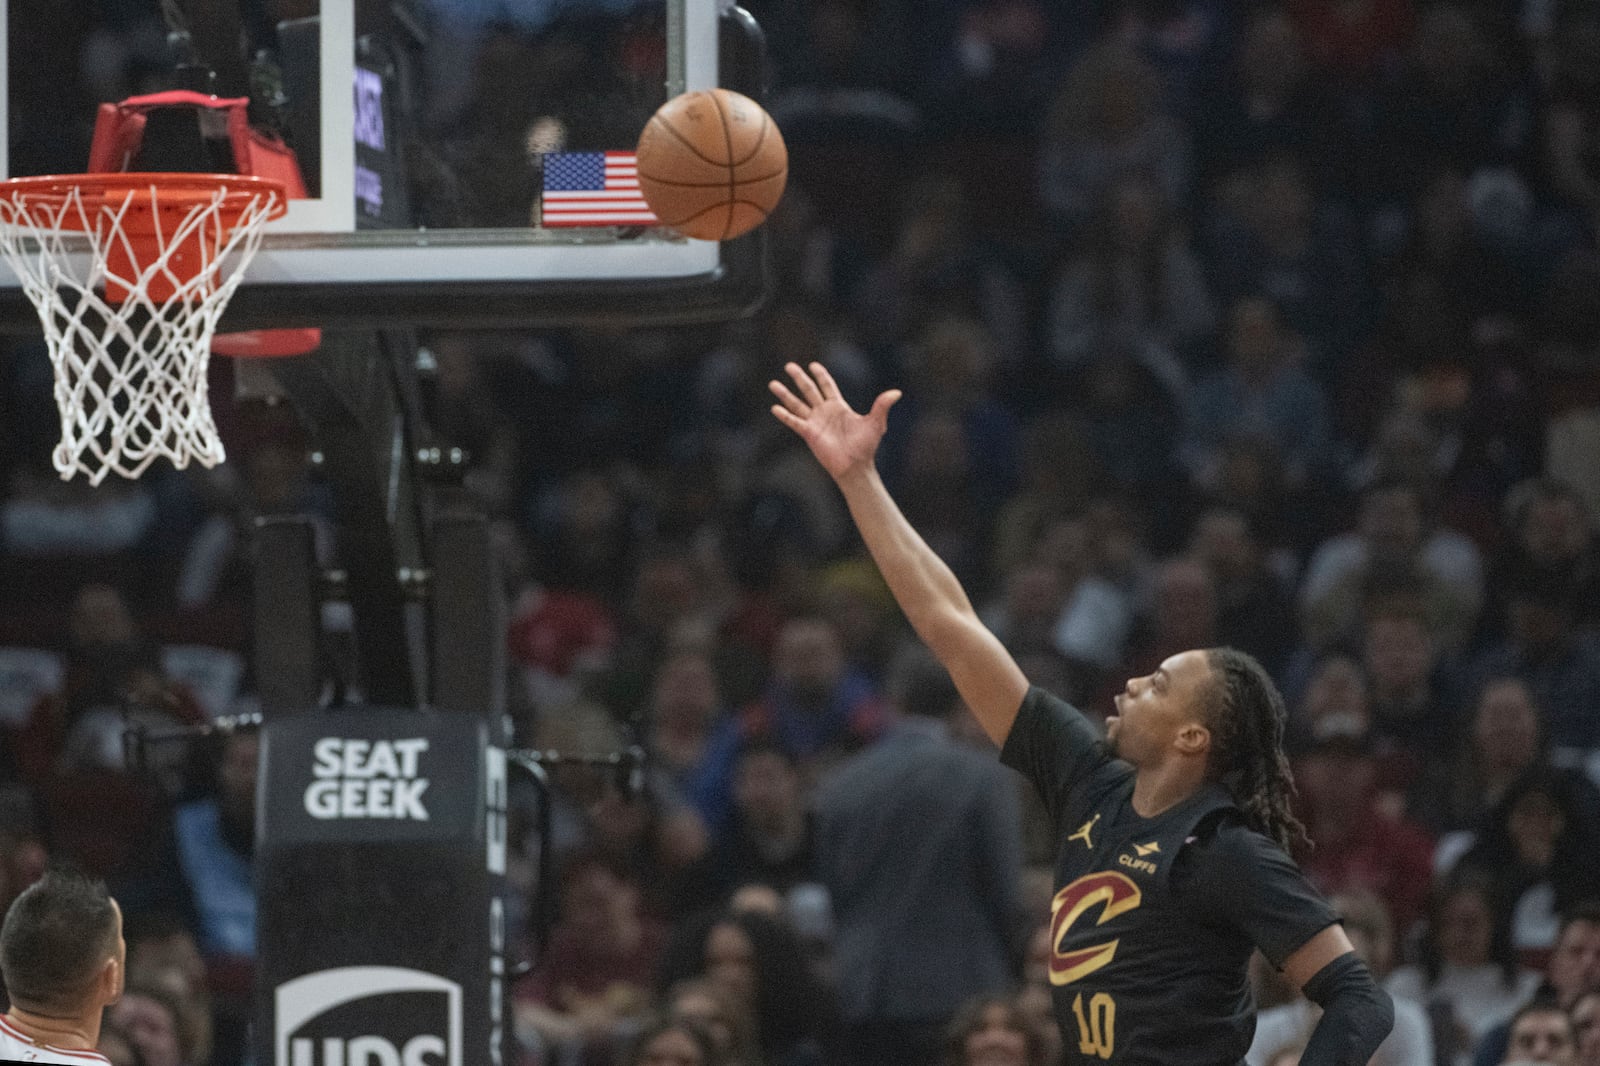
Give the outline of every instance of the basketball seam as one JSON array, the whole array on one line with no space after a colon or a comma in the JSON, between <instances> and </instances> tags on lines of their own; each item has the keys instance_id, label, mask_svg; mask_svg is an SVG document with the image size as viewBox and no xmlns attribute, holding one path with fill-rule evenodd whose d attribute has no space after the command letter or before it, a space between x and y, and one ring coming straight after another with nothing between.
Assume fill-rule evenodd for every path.
<instances>
[{"instance_id":1,"label":"basketball seam","mask_svg":"<svg viewBox=\"0 0 1600 1066\"><path fill-rule=\"evenodd\" d=\"M737 199L708 206L684 218L669 222L663 219L663 224L671 228L676 228L691 222L709 212L722 208L729 208L730 221L732 214L731 208L742 205L751 207L757 210L765 219L770 214L762 204L742 199Z\"/></svg>"},{"instance_id":2,"label":"basketball seam","mask_svg":"<svg viewBox=\"0 0 1600 1066\"><path fill-rule=\"evenodd\" d=\"M698 150L689 140L664 119L657 115L652 117L651 122L657 122L694 155L711 165L720 167L728 165L711 159Z\"/></svg>"},{"instance_id":3,"label":"basketball seam","mask_svg":"<svg viewBox=\"0 0 1600 1066\"><path fill-rule=\"evenodd\" d=\"M764 142L768 129L772 125L770 117L763 111L763 124L757 140L751 150L746 156L732 164L736 167L744 164L756 156L759 152Z\"/></svg>"},{"instance_id":4,"label":"basketball seam","mask_svg":"<svg viewBox=\"0 0 1600 1066\"><path fill-rule=\"evenodd\" d=\"M725 204L728 208L722 239L726 239L733 225L733 217L732 204L737 202L736 194L737 188L733 163L731 133L728 123L728 117L722 106L719 96L714 90L710 95L719 113L719 119L724 135L726 150L726 156L729 161L727 187L727 199Z\"/></svg>"},{"instance_id":5,"label":"basketball seam","mask_svg":"<svg viewBox=\"0 0 1600 1066\"><path fill-rule=\"evenodd\" d=\"M716 188L727 184L721 181L709 182L690 182L674 181L647 176L642 180L647 180L654 184L682 188ZM770 180L784 176L786 171L780 170L771 173L749 178L739 179L735 184L741 186Z\"/></svg>"}]
</instances>

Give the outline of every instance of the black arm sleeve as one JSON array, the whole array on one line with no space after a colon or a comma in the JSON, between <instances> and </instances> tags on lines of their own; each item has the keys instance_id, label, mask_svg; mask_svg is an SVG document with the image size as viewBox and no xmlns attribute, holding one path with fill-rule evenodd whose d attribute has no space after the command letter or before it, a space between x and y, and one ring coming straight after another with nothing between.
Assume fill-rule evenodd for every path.
<instances>
[{"instance_id":1,"label":"black arm sleeve","mask_svg":"<svg viewBox=\"0 0 1600 1066\"><path fill-rule=\"evenodd\" d=\"M1391 997L1375 984L1369 970L1353 952L1348 952L1323 967L1303 986L1306 997L1323 1008L1323 1013L1300 1060L1301 1066L1365 1066L1393 1027L1394 1013Z\"/></svg>"}]
</instances>

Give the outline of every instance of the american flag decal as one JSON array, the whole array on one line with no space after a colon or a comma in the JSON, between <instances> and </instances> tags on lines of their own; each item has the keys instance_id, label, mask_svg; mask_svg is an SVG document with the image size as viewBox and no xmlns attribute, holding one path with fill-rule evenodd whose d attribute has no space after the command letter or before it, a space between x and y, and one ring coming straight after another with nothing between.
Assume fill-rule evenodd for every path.
<instances>
[{"instance_id":1,"label":"american flag decal","mask_svg":"<svg viewBox=\"0 0 1600 1066\"><path fill-rule=\"evenodd\" d=\"M548 153L543 158L543 189L541 217L543 227L608 226L612 225L649 226L659 222L640 194L634 151Z\"/></svg>"}]
</instances>

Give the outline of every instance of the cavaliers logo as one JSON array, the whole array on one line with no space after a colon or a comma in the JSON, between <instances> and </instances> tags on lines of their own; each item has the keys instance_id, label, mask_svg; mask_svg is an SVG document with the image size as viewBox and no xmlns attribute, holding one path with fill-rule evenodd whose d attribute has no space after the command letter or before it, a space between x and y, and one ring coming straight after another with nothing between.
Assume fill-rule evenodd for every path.
<instances>
[{"instance_id":1,"label":"cavaliers logo","mask_svg":"<svg viewBox=\"0 0 1600 1066\"><path fill-rule=\"evenodd\" d=\"M1053 946L1049 967L1050 982L1057 986L1064 986L1082 978L1111 962L1119 944L1118 939L1069 951L1061 951L1062 942L1072 927L1099 904L1100 909L1092 924L1098 926L1141 905L1142 893L1138 885L1122 873L1106 871L1083 876L1061 889L1052 900L1051 942Z\"/></svg>"}]
</instances>

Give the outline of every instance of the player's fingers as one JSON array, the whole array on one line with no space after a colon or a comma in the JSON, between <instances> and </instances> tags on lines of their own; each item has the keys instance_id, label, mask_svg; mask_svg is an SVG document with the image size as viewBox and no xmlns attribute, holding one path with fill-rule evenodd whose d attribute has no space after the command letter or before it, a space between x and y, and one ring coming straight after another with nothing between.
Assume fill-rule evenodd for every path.
<instances>
[{"instance_id":1,"label":"player's fingers","mask_svg":"<svg viewBox=\"0 0 1600 1066\"><path fill-rule=\"evenodd\" d=\"M842 399L841 393L830 373L822 363L813 361L810 365L810 370L818 385L822 395L826 400Z\"/></svg>"},{"instance_id":2,"label":"player's fingers","mask_svg":"<svg viewBox=\"0 0 1600 1066\"><path fill-rule=\"evenodd\" d=\"M798 433L802 433L805 425L804 420L792 413L780 404L773 404L770 409L773 415L783 424Z\"/></svg>"},{"instance_id":3,"label":"player's fingers","mask_svg":"<svg viewBox=\"0 0 1600 1066\"><path fill-rule=\"evenodd\" d=\"M881 425L886 424L888 412L892 407L903 395L902 390L892 389L880 394L874 402L870 414L873 419Z\"/></svg>"},{"instance_id":4,"label":"player's fingers","mask_svg":"<svg viewBox=\"0 0 1600 1066\"><path fill-rule=\"evenodd\" d=\"M797 364L791 362L786 365L786 369L798 388L801 394L810 406L819 406L824 402L823 397L810 375Z\"/></svg>"},{"instance_id":5,"label":"player's fingers","mask_svg":"<svg viewBox=\"0 0 1600 1066\"><path fill-rule=\"evenodd\" d=\"M781 382L774 380L769 382L769 389L787 410L797 416L803 417L809 414L809 408Z\"/></svg>"}]
</instances>

